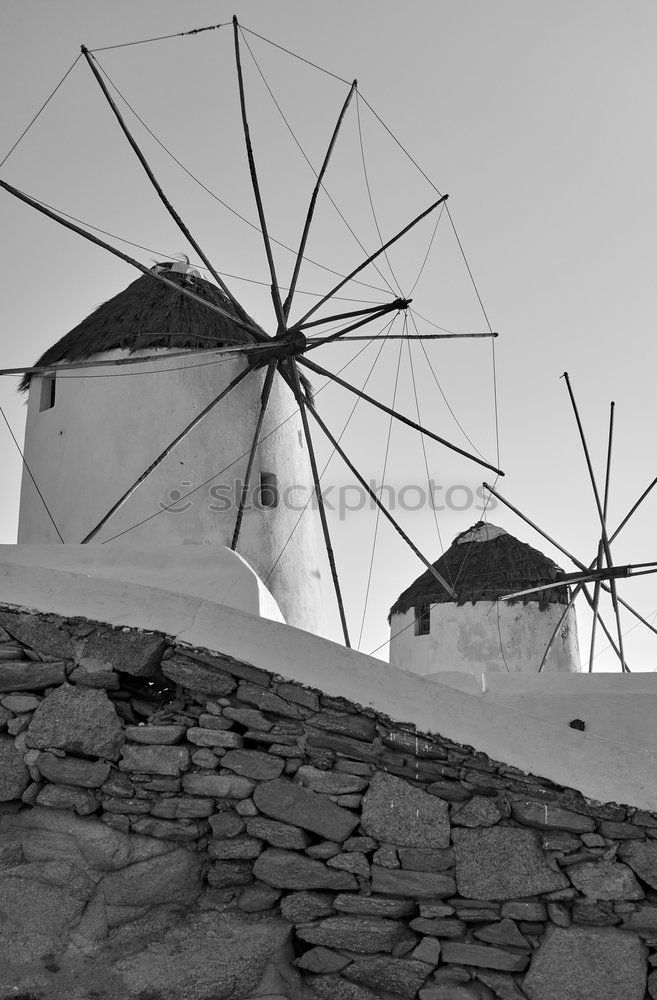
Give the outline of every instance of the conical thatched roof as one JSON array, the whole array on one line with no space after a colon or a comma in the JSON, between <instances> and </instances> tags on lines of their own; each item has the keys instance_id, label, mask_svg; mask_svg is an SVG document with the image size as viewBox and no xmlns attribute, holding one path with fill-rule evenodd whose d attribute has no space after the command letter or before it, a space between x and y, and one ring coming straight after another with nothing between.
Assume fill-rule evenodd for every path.
<instances>
[{"instance_id":1,"label":"conical thatched roof","mask_svg":"<svg viewBox=\"0 0 657 1000\"><path fill-rule=\"evenodd\" d=\"M102 352L118 349L133 351L166 348L174 350L212 348L220 345L256 343L256 338L245 329L171 288L149 275L143 274L119 293L101 305L39 358L36 366L46 366L60 362L83 360ZM235 316L257 327L244 311L239 313L222 291L215 285L197 275L172 272L170 263L156 264L154 269L166 271L166 277L177 284L186 285L191 291ZM26 374L20 385L21 392L29 387L31 375Z\"/></svg>"},{"instance_id":2,"label":"conical thatched roof","mask_svg":"<svg viewBox=\"0 0 657 1000\"><path fill-rule=\"evenodd\" d=\"M480 522L457 536L448 550L432 565L452 585L458 596L458 605L482 601L494 601L506 594L561 579L565 573L553 561L539 551L495 526ZM416 579L399 597L391 609L390 616L404 613L420 604L433 603L450 603L454 601L440 585L428 569ZM535 601L542 611L553 603L566 604L569 598L566 586L515 599L524 603Z\"/></svg>"}]
</instances>

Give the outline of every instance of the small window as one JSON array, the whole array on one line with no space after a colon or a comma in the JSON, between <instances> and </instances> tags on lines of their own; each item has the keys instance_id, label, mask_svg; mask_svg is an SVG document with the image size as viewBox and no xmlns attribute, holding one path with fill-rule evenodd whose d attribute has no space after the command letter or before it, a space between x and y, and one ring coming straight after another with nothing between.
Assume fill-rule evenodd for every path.
<instances>
[{"instance_id":1,"label":"small window","mask_svg":"<svg viewBox=\"0 0 657 1000\"><path fill-rule=\"evenodd\" d=\"M415 635L426 635L430 634L430 604L426 603L415 606Z\"/></svg>"},{"instance_id":2,"label":"small window","mask_svg":"<svg viewBox=\"0 0 657 1000\"><path fill-rule=\"evenodd\" d=\"M41 381L40 403L39 408L40 412L54 407L55 403L56 385L56 376L54 374L42 376Z\"/></svg>"},{"instance_id":3,"label":"small window","mask_svg":"<svg viewBox=\"0 0 657 1000\"><path fill-rule=\"evenodd\" d=\"M274 508L278 506L278 495L277 478L275 474L271 473L261 473L260 480L260 503L261 507Z\"/></svg>"}]
</instances>

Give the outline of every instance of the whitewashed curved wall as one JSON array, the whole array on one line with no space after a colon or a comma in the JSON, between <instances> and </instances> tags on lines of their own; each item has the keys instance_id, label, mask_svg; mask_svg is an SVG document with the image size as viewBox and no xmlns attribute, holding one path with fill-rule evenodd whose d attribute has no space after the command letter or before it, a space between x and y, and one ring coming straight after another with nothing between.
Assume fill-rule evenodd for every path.
<instances>
[{"instance_id":1,"label":"whitewashed curved wall","mask_svg":"<svg viewBox=\"0 0 657 1000\"><path fill-rule=\"evenodd\" d=\"M453 603L434 604L430 612L430 635L414 635L414 609L391 618L390 664L397 668L424 676L443 671L461 671L478 675L485 673L535 673L552 634L563 612L563 605L554 604L539 612L537 603L480 602L459 606ZM543 669L547 671L574 671L579 669L580 662L575 611L571 608L556 636Z\"/></svg>"},{"instance_id":2,"label":"whitewashed curved wall","mask_svg":"<svg viewBox=\"0 0 657 1000\"><path fill-rule=\"evenodd\" d=\"M34 378L29 395L24 454L66 543L78 543L181 430L240 372L245 362L236 356L215 364L216 356L169 357L165 350L155 362L120 367L94 368L86 378L80 368L57 376L55 406L40 412L41 379ZM230 545L237 512L234 483L243 479L256 424L264 375L263 370L251 374L201 421L111 518L93 541L121 545L143 544ZM276 473L280 495L277 508L254 509L244 514L238 549L270 589L289 623L309 631L319 631L321 620L321 581L316 512L310 505L296 527L301 508L310 495L311 484L308 457L296 405L289 389L278 376L274 382L251 482L258 485L261 472ZM59 539L28 474L23 472L18 537L19 543L56 543ZM207 480L207 484L177 505L182 511L161 511L171 500L172 489L185 493ZM294 528L295 530L272 575L268 575ZM97 356L96 360L126 356L116 351ZM210 489L219 485L228 487L225 494L212 495ZM112 538L144 519L144 523L117 538ZM284 501L284 490L299 487Z\"/></svg>"}]
</instances>

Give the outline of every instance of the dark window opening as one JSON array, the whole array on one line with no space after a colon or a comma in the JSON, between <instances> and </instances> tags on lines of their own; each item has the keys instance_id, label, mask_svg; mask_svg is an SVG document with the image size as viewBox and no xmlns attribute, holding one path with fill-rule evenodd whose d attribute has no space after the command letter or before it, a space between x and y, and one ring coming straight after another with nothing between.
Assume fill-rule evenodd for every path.
<instances>
[{"instance_id":1,"label":"dark window opening","mask_svg":"<svg viewBox=\"0 0 657 1000\"><path fill-rule=\"evenodd\" d=\"M415 635L426 635L430 634L430 604L427 603L416 606L415 611Z\"/></svg>"},{"instance_id":2,"label":"dark window opening","mask_svg":"<svg viewBox=\"0 0 657 1000\"><path fill-rule=\"evenodd\" d=\"M274 508L278 506L279 494L278 496L277 478L275 474L262 472L260 476L260 503L262 507Z\"/></svg>"},{"instance_id":3,"label":"dark window opening","mask_svg":"<svg viewBox=\"0 0 657 1000\"><path fill-rule=\"evenodd\" d=\"M56 376L54 375L46 375L41 378L41 388L39 408L40 412L54 407L55 403L56 385Z\"/></svg>"}]
</instances>

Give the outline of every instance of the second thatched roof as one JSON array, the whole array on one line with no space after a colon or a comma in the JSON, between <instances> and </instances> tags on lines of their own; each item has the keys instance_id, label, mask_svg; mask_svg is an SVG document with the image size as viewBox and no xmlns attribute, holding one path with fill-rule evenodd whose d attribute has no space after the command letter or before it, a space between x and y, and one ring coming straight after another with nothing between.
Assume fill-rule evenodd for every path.
<instances>
[{"instance_id":1,"label":"second thatched roof","mask_svg":"<svg viewBox=\"0 0 657 1000\"><path fill-rule=\"evenodd\" d=\"M458 596L458 604L494 601L509 593L553 582L562 578L565 572L555 563L541 552L493 525L479 522L470 529L457 535L449 549L432 565L452 586ZM443 589L430 571L426 570L402 593L391 608L390 616L404 613L423 604L453 603L453 598ZM567 604L569 597L567 587L563 586L518 598L514 602L536 602L541 610L546 610L552 603Z\"/></svg>"},{"instance_id":2,"label":"second thatched roof","mask_svg":"<svg viewBox=\"0 0 657 1000\"><path fill-rule=\"evenodd\" d=\"M195 350L233 344L252 344L257 342L255 336L236 322L222 316L149 275L143 274L115 296L105 302L43 354L35 364L39 366L84 360L98 353L119 349L134 351L164 348L175 350ZM156 264L153 270L164 270L168 279L179 285L184 285L195 293L233 316L258 328L256 323L243 311L238 311L217 286L199 276L171 271L169 262ZM28 372L20 384L20 391L28 390L31 378Z\"/></svg>"}]
</instances>

